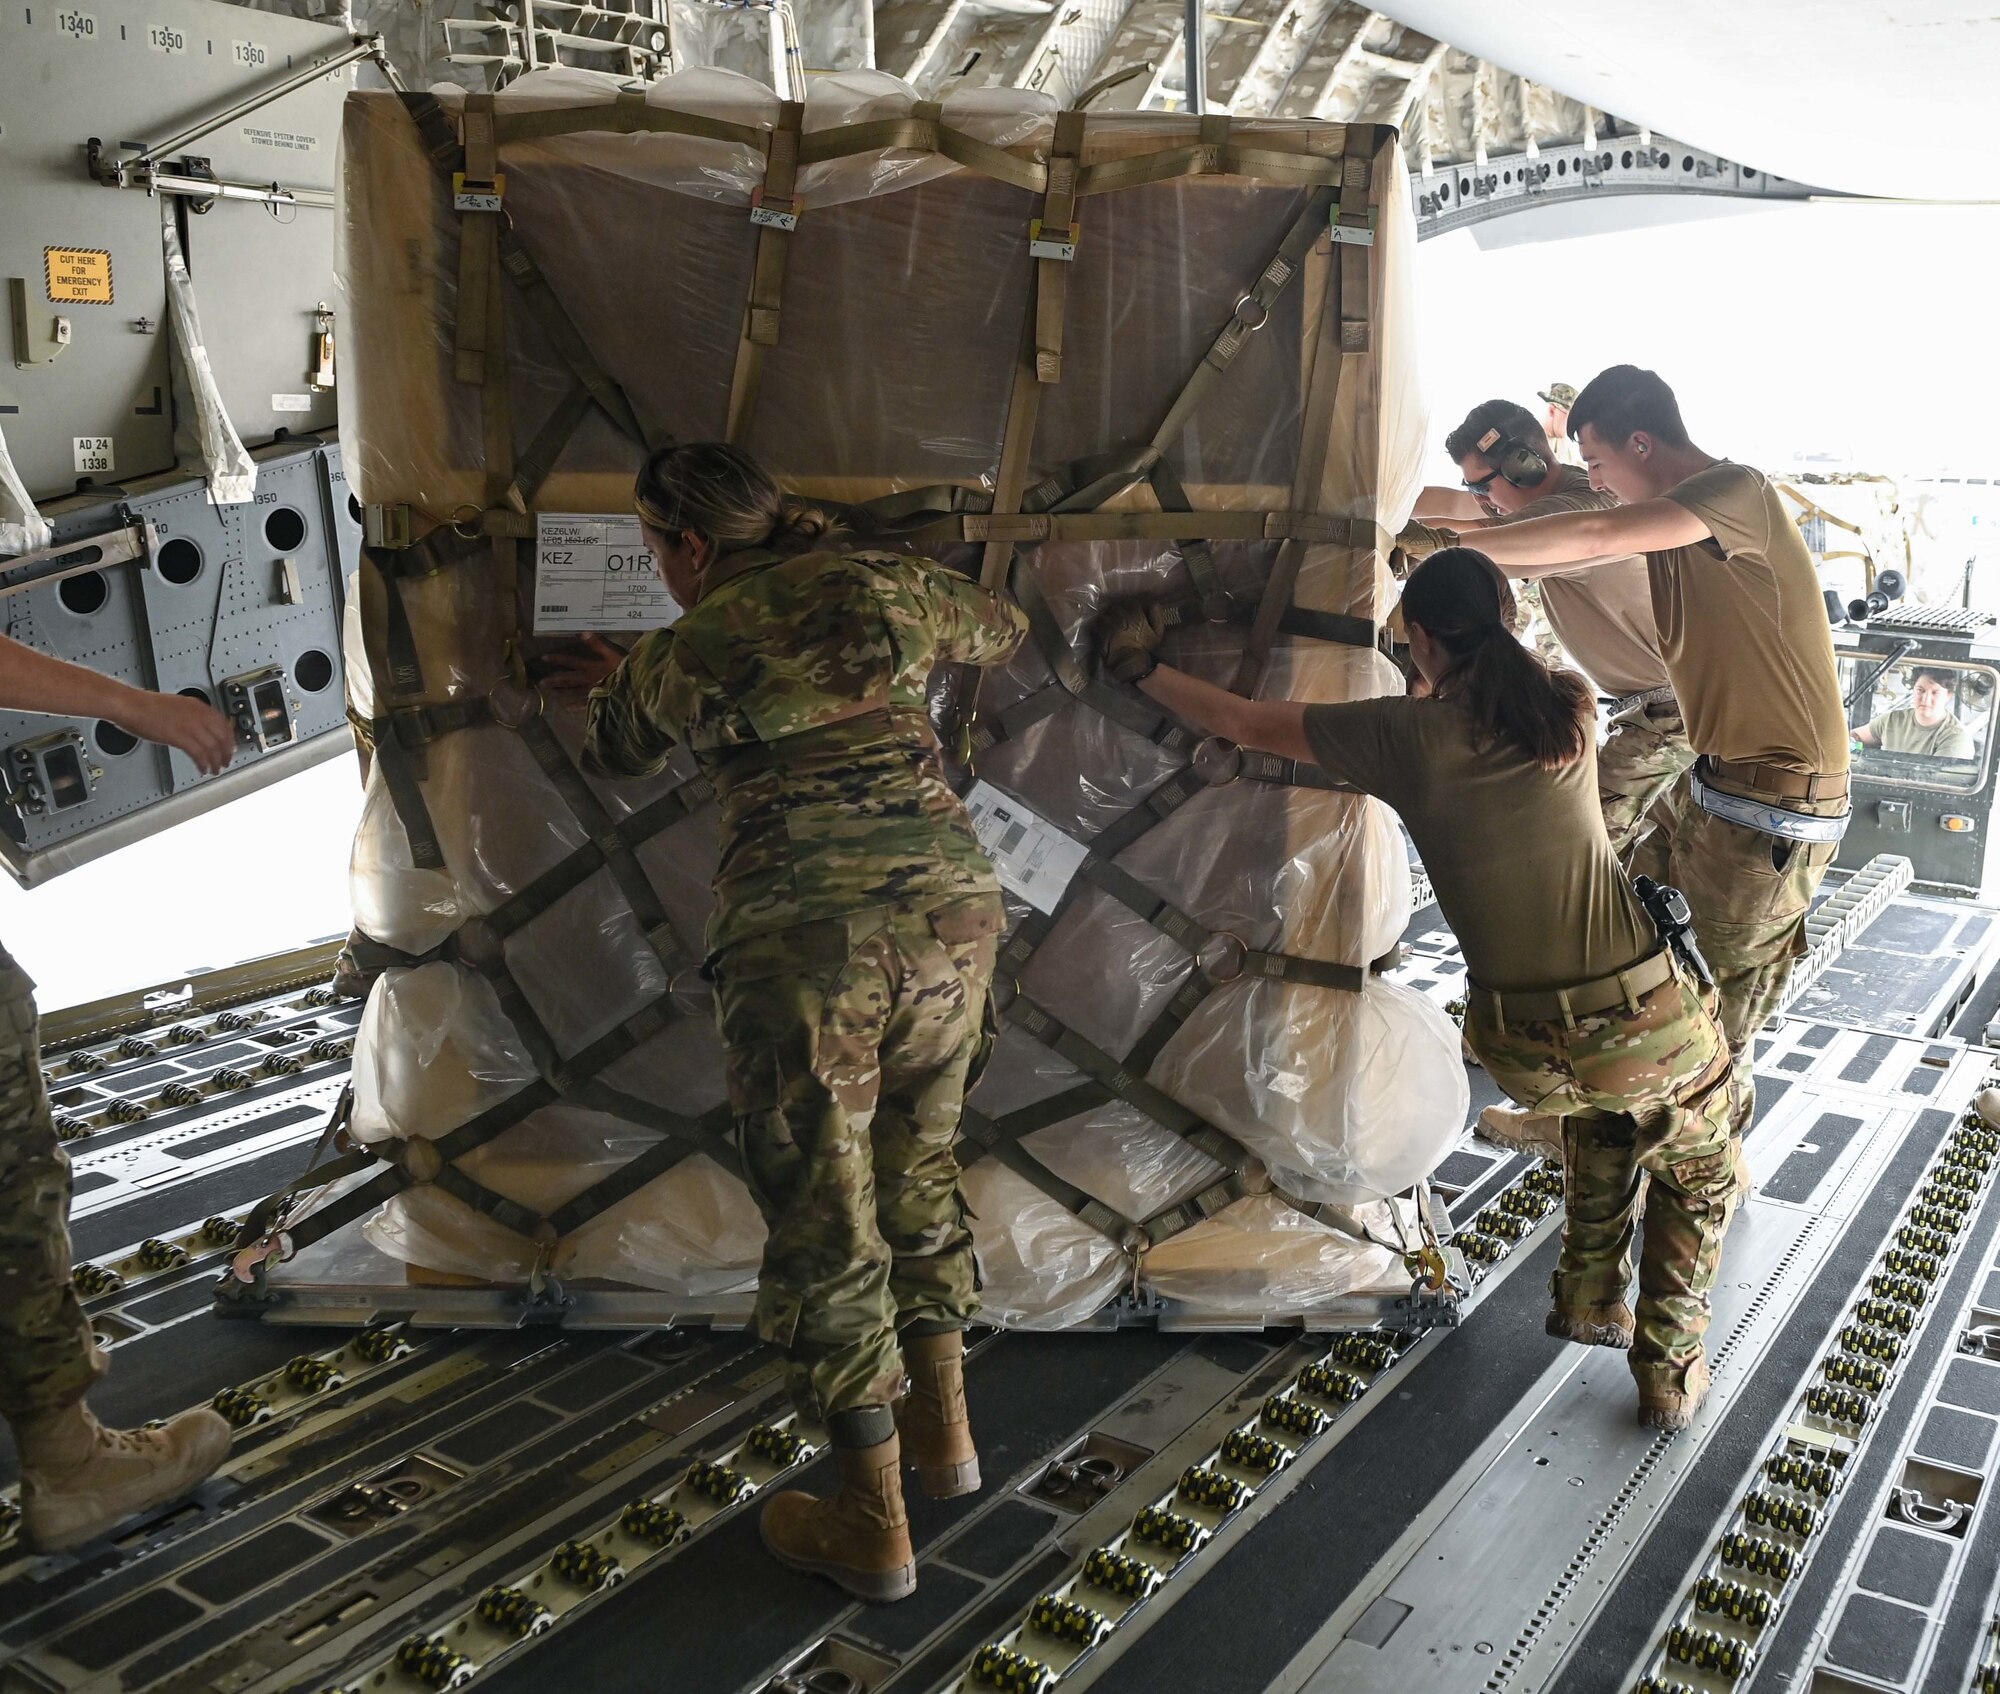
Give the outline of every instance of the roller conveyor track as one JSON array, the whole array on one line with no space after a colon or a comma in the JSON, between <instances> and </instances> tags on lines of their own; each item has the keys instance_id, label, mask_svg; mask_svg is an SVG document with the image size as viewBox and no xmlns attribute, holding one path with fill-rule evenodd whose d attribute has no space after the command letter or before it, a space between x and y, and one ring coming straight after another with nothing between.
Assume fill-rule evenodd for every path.
<instances>
[{"instance_id":1,"label":"roller conveyor track","mask_svg":"<svg viewBox=\"0 0 2000 1694\"><path fill-rule=\"evenodd\" d=\"M770 1350L741 1333L356 1332L214 1321L200 1236L300 1168L337 1087L339 1067L288 1077L241 1121L235 1099L171 1124L134 1126L118 1147L159 1154L146 1131L216 1138L159 1185L119 1184L77 1232L97 1264L138 1274L89 1301L113 1342L114 1375L93 1397L126 1421L204 1402L226 1389L245 1419L225 1469L189 1503L76 1555L30 1559L0 1538L0 1690L1965 1689L2000 1655L1999 1515L1984 1499L2000 1423L2000 1207L1989 1179L1966 1199L1857 1428L1802 1411L1829 1359L1875 1359L1898 1319L1871 1284L1905 1230L1933 1225L1963 1108L1994 1056L1951 1039L1794 1018L1760 1043L1759 1190L1730 1238L1712 1339L1718 1387L1687 1435L1660 1439L1633 1424L1620 1356L1541 1335L1557 1212L1517 1198L1553 1186L1532 1163L1473 1140L1438 1174L1456 1226L1519 1218L1453 1327L1350 1339L1296 1332L1192 1335L1141 1326L1069 1336L988 1336L968 1367L987 1488L971 1500L910 1503L921 1584L894 1608L853 1606L827 1584L783 1571L760 1549L755 1495L825 1478L815 1432L791 1425ZM1760 1538L1793 1552L1785 1581L1716 1561L1754 1494ZM1837 1484L1823 1498L1805 1468L1774 1470L1793 1427L1845 1444ZM133 1261L145 1239L184 1247L191 1262L154 1269ZM1813 1534L1769 1515L1787 1500L1814 1506ZM1761 1628L1726 1612L1783 1591ZM1717 1668L1736 1639L1753 1647L1737 1675Z\"/></svg>"}]
</instances>

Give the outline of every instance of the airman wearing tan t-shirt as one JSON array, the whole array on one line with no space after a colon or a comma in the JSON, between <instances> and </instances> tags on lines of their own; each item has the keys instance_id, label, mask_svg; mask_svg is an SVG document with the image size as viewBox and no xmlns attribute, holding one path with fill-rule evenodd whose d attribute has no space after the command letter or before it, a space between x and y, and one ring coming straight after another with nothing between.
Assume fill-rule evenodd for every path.
<instances>
[{"instance_id":1,"label":"airman wearing tan t-shirt","mask_svg":"<svg viewBox=\"0 0 2000 1694\"><path fill-rule=\"evenodd\" d=\"M1654 373L1620 365L1600 374L1578 397L1570 416L1594 483L1624 502L1604 511L1560 514L1483 531L1477 541L1510 575L1538 578L1639 550L1645 552L1662 651L1700 761L1674 791L1678 817L1666 870L1692 904L1701 947L1714 970L1737 1069L1736 1125L1739 1135L1753 1113L1752 1035L1777 1010L1793 959L1805 950L1805 915L1846 824L1849 741L1821 587L1810 555L1763 474L1704 452L1689 440L1671 389ZM1435 540L1427 531L1412 538L1419 548Z\"/></svg>"},{"instance_id":2,"label":"airman wearing tan t-shirt","mask_svg":"<svg viewBox=\"0 0 2000 1694\"><path fill-rule=\"evenodd\" d=\"M1622 861L1657 824L1656 806L1694 761L1662 655L1644 556L1633 553L1592 567L1544 575L1537 584L1547 621L1571 659L1612 702L1609 733L1597 754L1600 805L1612 846ZM1418 517L1451 523L1474 546L1484 546L1474 531L1566 512L1605 510L1617 504L1612 494L1592 488L1587 472L1558 462L1542 426L1525 406L1497 399L1477 405L1446 439L1446 448L1459 463L1465 491L1430 486L1418 497Z\"/></svg>"}]
</instances>

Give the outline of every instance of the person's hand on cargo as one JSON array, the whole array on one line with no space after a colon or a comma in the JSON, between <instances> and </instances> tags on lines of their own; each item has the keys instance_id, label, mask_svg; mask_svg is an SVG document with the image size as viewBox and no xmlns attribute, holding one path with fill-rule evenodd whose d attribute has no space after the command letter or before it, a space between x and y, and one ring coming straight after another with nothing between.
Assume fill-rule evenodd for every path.
<instances>
[{"instance_id":1,"label":"person's hand on cargo","mask_svg":"<svg viewBox=\"0 0 2000 1694\"><path fill-rule=\"evenodd\" d=\"M1413 521L1405 526L1397 537L1396 545L1404 551L1412 565L1435 552L1461 545L1461 535L1455 530L1444 527L1427 525Z\"/></svg>"},{"instance_id":2,"label":"person's hand on cargo","mask_svg":"<svg viewBox=\"0 0 2000 1694\"><path fill-rule=\"evenodd\" d=\"M533 666L537 681L551 695L570 700L585 695L602 685L624 661L626 654L600 634L581 635L576 641L552 648L540 655Z\"/></svg>"},{"instance_id":3,"label":"person's hand on cargo","mask_svg":"<svg viewBox=\"0 0 2000 1694\"><path fill-rule=\"evenodd\" d=\"M1097 628L1097 640L1103 668L1115 681L1135 685L1151 673L1158 663L1157 651L1169 626L1165 609L1158 601L1136 598L1112 603L1100 617Z\"/></svg>"}]
</instances>

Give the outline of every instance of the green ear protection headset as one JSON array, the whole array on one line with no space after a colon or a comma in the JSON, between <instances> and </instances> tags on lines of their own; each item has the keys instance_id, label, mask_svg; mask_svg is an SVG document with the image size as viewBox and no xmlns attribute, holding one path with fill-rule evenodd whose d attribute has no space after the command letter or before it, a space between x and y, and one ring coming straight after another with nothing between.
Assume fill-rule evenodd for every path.
<instances>
[{"instance_id":1,"label":"green ear protection headset","mask_svg":"<svg viewBox=\"0 0 2000 1694\"><path fill-rule=\"evenodd\" d=\"M1539 452L1513 439L1497 426L1484 431L1473 449L1496 464L1499 475L1515 487L1526 488L1535 486L1547 477L1550 467L1546 458Z\"/></svg>"}]
</instances>

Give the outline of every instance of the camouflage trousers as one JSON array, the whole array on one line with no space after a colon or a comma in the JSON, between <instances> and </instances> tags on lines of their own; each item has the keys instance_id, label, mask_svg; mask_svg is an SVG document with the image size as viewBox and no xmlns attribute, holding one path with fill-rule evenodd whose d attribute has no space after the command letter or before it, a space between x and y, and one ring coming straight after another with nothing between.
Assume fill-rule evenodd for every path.
<instances>
[{"instance_id":1,"label":"camouflage trousers","mask_svg":"<svg viewBox=\"0 0 2000 1694\"><path fill-rule=\"evenodd\" d=\"M55 1135L40 1064L32 980L0 949L0 1414L14 1421L74 1404L102 1374L106 1365L70 1281L70 1250L67 1225L71 1188L69 1159Z\"/></svg>"},{"instance_id":2,"label":"camouflage trousers","mask_svg":"<svg viewBox=\"0 0 2000 1694\"><path fill-rule=\"evenodd\" d=\"M1605 824L1615 853L1623 861L1643 836L1662 827L1662 802L1695 760L1677 702L1652 702L1612 719L1608 736L1598 750L1598 787Z\"/></svg>"},{"instance_id":3,"label":"camouflage trousers","mask_svg":"<svg viewBox=\"0 0 2000 1694\"><path fill-rule=\"evenodd\" d=\"M1778 1009L1795 959L1807 950L1805 921L1815 893L1838 848L1838 843L1793 843L1718 818L1694 805L1684 777L1671 799L1677 813L1661 879L1683 890L1692 908L1696 938L1716 980L1722 1025L1730 1043L1735 1069L1733 1129L1739 1140L1754 1117L1754 1036ZM1845 801L1817 807L1822 814L1839 815Z\"/></svg>"},{"instance_id":4,"label":"camouflage trousers","mask_svg":"<svg viewBox=\"0 0 2000 1694\"><path fill-rule=\"evenodd\" d=\"M1552 1292L1559 1308L1608 1305L1624 1300L1633 1276L1633 1243L1640 1240L1632 1368L1640 1380L1677 1388L1688 1366L1700 1357L1721 1250L1737 1196L1737 1151L1729 1120L1729 1054L1712 996L1678 974L1627 1005L1563 1021L1496 1020L1491 997L1469 989L1465 1034L1493 1081L1523 1106L1563 1117L1566 1222Z\"/></svg>"},{"instance_id":5,"label":"camouflage trousers","mask_svg":"<svg viewBox=\"0 0 2000 1694\"><path fill-rule=\"evenodd\" d=\"M717 1009L745 1175L769 1226L754 1320L757 1333L785 1350L792 1402L809 1417L891 1402L904 1386L896 1329L915 1320L963 1324L976 1312L978 1280L954 1150L963 1100L984 1057L987 998L1004 911L997 897L981 896L914 908L884 908L752 938L725 949L716 959Z\"/></svg>"}]
</instances>

